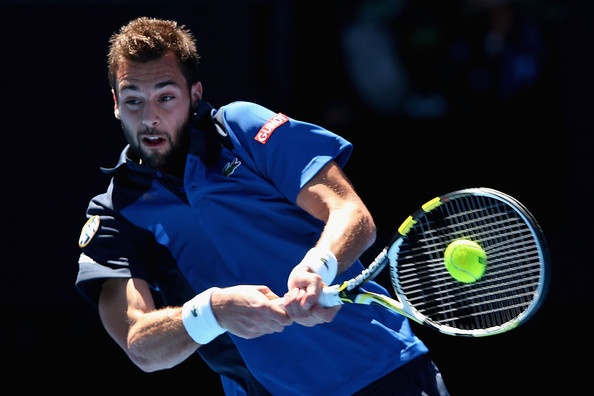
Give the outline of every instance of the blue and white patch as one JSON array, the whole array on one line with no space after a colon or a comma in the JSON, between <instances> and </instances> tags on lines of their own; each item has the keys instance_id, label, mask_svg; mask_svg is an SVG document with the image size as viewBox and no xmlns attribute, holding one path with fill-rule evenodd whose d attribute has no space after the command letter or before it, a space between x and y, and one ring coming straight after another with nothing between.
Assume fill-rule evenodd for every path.
<instances>
[{"instance_id":1,"label":"blue and white patch","mask_svg":"<svg viewBox=\"0 0 594 396\"><path fill-rule=\"evenodd\" d=\"M79 247L82 248L88 244L99 229L100 221L100 217L96 215L88 219L81 231L78 243Z\"/></svg>"}]
</instances>

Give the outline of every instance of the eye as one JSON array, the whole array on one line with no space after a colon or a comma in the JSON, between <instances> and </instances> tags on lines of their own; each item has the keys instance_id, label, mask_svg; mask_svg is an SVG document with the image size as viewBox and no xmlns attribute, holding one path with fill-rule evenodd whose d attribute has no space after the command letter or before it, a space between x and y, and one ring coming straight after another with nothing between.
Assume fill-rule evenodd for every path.
<instances>
[{"instance_id":1,"label":"eye","mask_svg":"<svg viewBox=\"0 0 594 396\"><path fill-rule=\"evenodd\" d=\"M131 106L133 105L137 105L141 103L142 103L142 101L138 99L127 99L123 102L126 104Z\"/></svg>"},{"instance_id":2,"label":"eye","mask_svg":"<svg viewBox=\"0 0 594 396\"><path fill-rule=\"evenodd\" d=\"M175 99L175 96L171 95L163 95L165 96L161 96L160 101L163 102L171 101L171 100Z\"/></svg>"}]
</instances>

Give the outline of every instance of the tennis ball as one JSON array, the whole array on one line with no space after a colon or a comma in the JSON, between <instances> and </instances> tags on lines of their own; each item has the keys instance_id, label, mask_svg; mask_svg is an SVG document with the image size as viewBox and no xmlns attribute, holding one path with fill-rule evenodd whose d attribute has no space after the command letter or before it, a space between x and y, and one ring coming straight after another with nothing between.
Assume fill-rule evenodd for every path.
<instances>
[{"instance_id":1,"label":"tennis ball","mask_svg":"<svg viewBox=\"0 0 594 396\"><path fill-rule=\"evenodd\" d=\"M473 241L465 239L458 239L449 244L444 253L444 263L447 270L453 278L463 283L472 283L480 279L483 275L485 271L487 262L486 254L479 244Z\"/></svg>"}]
</instances>

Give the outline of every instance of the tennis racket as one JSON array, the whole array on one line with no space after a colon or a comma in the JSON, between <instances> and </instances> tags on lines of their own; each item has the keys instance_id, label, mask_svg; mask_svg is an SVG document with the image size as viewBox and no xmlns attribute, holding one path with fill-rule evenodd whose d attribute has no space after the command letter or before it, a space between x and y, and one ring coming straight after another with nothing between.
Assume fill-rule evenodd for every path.
<instances>
[{"instance_id":1,"label":"tennis racket","mask_svg":"<svg viewBox=\"0 0 594 396\"><path fill-rule=\"evenodd\" d=\"M548 251L543 232L535 219L523 205L511 196L490 188L470 188L452 192L430 200L405 220L388 244L369 266L357 276L340 284L325 287L318 302L324 306L334 306L347 303L377 305L393 310L421 324L448 335L478 337L500 334L515 328L528 320L537 310L546 295L550 275ZM480 257L483 272L476 281L460 281L453 277L444 264L445 250L452 244L462 240L478 244L482 250ZM389 262L391 282L398 300L362 289L364 284L378 275Z\"/></svg>"}]
</instances>

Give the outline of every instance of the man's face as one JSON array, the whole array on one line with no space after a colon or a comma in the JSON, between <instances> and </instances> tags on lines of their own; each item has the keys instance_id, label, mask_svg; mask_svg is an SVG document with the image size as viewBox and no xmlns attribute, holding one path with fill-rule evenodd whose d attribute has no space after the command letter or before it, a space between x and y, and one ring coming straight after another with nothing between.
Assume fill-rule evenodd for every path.
<instances>
[{"instance_id":1,"label":"man's face","mask_svg":"<svg viewBox=\"0 0 594 396\"><path fill-rule=\"evenodd\" d=\"M189 92L184 77L181 72L177 61L171 52L157 60L144 63L127 62L119 66L117 77L117 98L114 92L114 114L122 122L125 138L132 148L140 157L144 165L159 169L165 169L172 161L173 156L181 152L191 112L202 95L201 84L197 83Z\"/></svg>"}]
</instances>

